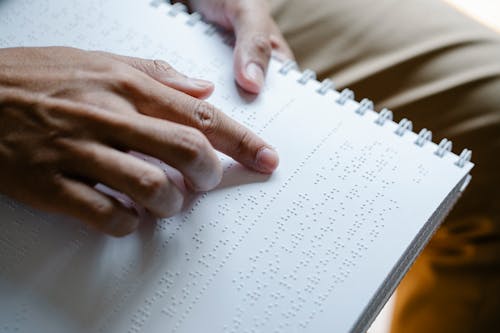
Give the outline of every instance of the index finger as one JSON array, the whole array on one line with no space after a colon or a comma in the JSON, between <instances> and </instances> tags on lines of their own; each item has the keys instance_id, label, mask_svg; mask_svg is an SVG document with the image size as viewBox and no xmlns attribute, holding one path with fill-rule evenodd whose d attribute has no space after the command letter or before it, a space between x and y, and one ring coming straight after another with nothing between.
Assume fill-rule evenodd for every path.
<instances>
[{"instance_id":1,"label":"index finger","mask_svg":"<svg viewBox=\"0 0 500 333\"><path fill-rule=\"evenodd\" d=\"M272 147L249 129L234 120L210 104L170 88L162 86L158 87L154 84L149 86L148 93L148 103L139 107L139 111L144 114L193 127L201 131L207 138L214 148L227 155L251 169L264 173L271 173L276 169L279 163L279 156ZM153 85L157 88L151 89Z\"/></svg>"},{"instance_id":2,"label":"index finger","mask_svg":"<svg viewBox=\"0 0 500 333\"><path fill-rule=\"evenodd\" d=\"M262 139L250 130L234 120L205 101L199 100L190 101L191 105L189 112L183 114L187 124L197 128L204 133L215 148L220 151L232 157L244 165L257 171L265 173L271 173L277 168L279 161L278 155L274 149Z\"/></svg>"}]
</instances>

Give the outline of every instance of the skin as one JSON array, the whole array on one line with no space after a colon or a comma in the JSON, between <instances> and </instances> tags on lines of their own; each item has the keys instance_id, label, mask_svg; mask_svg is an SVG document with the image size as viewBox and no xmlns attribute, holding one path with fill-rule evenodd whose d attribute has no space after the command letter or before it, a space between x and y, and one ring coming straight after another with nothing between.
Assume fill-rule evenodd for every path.
<instances>
[{"instance_id":1,"label":"skin","mask_svg":"<svg viewBox=\"0 0 500 333\"><path fill-rule=\"evenodd\" d=\"M193 0L185 2L190 8L201 13L209 20L235 33L236 41L234 55L234 68L236 81L241 87L249 92L257 94L262 87L272 51L280 58L287 59L293 59L293 54L271 15L268 1L264 0Z\"/></svg>"},{"instance_id":2,"label":"skin","mask_svg":"<svg viewBox=\"0 0 500 333\"><path fill-rule=\"evenodd\" d=\"M114 198L97 190L94 184L101 183L126 194L157 217L168 217L180 212L184 199L182 192L161 169L129 154L133 151L158 158L182 173L188 188L193 191L209 191L218 185L222 176L222 168L214 150L225 153L249 168L262 173L272 173L278 165L278 154L262 139L203 100L212 93L214 87L210 82L186 77L163 61L133 58L107 53L59 47L0 49L0 192L40 209L72 216L110 235L124 236L138 228L139 219L135 211L124 206ZM235 50L235 74L237 83L249 92L258 93L262 85L272 48L289 55L289 51L262 1L207 0L188 3L215 22L235 31L237 38Z\"/></svg>"}]
</instances>

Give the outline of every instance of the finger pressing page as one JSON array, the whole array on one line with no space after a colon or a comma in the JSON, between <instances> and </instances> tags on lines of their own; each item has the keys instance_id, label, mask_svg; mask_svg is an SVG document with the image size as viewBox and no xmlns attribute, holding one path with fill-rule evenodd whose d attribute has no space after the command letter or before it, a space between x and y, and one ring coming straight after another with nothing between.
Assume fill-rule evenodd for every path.
<instances>
[{"instance_id":1,"label":"finger pressing page","mask_svg":"<svg viewBox=\"0 0 500 333\"><path fill-rule=\"evenodd\" d=\"M180 190L170 181L165 173L158 167L145 162L131 155L100 144L92 143L81 143L73 149L70 160L65 167L65 172L98 182L127 195L138 204L144 207L156 216L161 217L167 217L172 216L181 211L183 203L183 196Z\"/></svg>"},{"instance_id":2,"label":"finger pressing page","mask_svg":"<svg viewBox=\"0 0 500 333\"><path fill-rule=\"evenodd\" d=\"M202 79L192 78L185 75L179 72L169 64L162 60L153 60L126 56L100 51L93 51L94 53L120 62L130 66L134 69L139 71L147 75L157 81L165 85L197 98L208 98L212 93L214 89L213 83Z\"/></svg>"},{"instance_id":3,"label":"finger pressing page","mask_svg":"<svg viewBox=\"0 0 500 333\"><path fill-rule=\"evenodd\" d=\"M119 237L124 236L134 231L139 226L139 219L134 210L126 208L116 200L98 191L92 187L84 183L62 176L57 179L58 192L52 197L50 210L72 216L101 231L108 234Z\"/></svg>"},{"instance_id":4,"label":"finger pressing page","mask_svg":"<svg viewBox=\"0 0 500 333\"><path fill-rule=\"evenodd\" d=\"M135 151L158 159L171 166L183 174L186 182L190 188L196 191L208 191L218 185L222 177L222 166L212 146L205 136L199 130L172 122L138 114L133 117L128 118L124 123L111 129L108 135L110 143L120 147L121 149Z\"/></svg>"},{"instance_id":5,"label":"finger pressing page","mask_svg":"<svg viewBox=\"0 0 500 333\"><path fill-rule=\"evenodd\" d=\"M262 139L247 128L206 103L199 105L193 116L194 125L201 129L216 149L228 155L244 165L254 170L264 173L272 173L277 167L279 163L279 158L277 152L268 144Z\"/></svg>"},{"instance_id":6,"label":"finger pressing page","mask_svg":"<svg viewBox=\"0 0 500 333\"><path fill-rule=\"evenodd\" d=\"M275 170L279 162L278 156L274 149L262 139L247 128L226 115L207 102L174 91L169 92L151 91L150 100L149 105L143 105L139 110L148 115L178 123L197 129L206 136L214 148L226 154L250 168L257 171L265 173L270 173Z\"/></svg>"}]
</instances>

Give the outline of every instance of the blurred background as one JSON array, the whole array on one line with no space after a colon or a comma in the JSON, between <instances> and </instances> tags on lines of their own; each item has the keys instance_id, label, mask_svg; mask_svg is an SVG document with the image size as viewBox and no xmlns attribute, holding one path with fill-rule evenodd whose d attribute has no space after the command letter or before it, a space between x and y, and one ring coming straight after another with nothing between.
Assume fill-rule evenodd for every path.
<instances>
[{"instance_id":1,"label":"blurred background","mask_svg":"<svg viewBox=\"0 0 500 333\"><path fill-rule=\"evenodd\" d=\"M500 0L443 0L463 12L467 15L496 31L500 33ZM393 299L392 297L384 309L380 314L367 333L389 333L390 320L392 313L393 303Z\"/></svg>"}]
</instances>

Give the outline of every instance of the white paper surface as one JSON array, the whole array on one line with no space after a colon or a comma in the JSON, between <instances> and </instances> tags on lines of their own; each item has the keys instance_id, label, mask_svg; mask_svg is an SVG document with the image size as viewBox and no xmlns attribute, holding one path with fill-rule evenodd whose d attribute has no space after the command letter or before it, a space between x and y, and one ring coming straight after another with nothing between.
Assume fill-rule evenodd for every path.
<instances>
[{"instance_id":1,"label":"white paper surface","mask_svg":"<svg viewBox=\"0 0 500 333\"><path fill-rule=\"evenodd\" d=\"M74 2L50 0L2 0L0 4L0 47L62 45L165 60L184 73L213 81L217 89L209 101L262 136L279 150L281 161L279 169L270 177L251 172L224 157L226 168L224 180L218 189L195 198L183 215L161 221L145 221L138 232L123 239L114 239L89 230L76 221L38 213L5 199L0 202L0 332L7 332L275 332L348 332L408 245L450 191L472 169L470 163L462 169L453 164L459 158L452 153L440 158L433 154L437 146L430 143L421 148L414 144L416 134L395 135L396 124L375 125L376 112L360 116L353 112L359 104L349 101L344 107L336 104L337 92L330 92L325 96L316 93L318 82L297 83L300 73L278 74L280 63L272 61L264 92L256 98L244 95L235 87L232 70L232 52L218 36L205 36L206 25L191 27L184 23L189 18L183 12L174 18L168 15L166 4L154 9L147 1L95 0Z\"/></svg>"}]
</instances>

